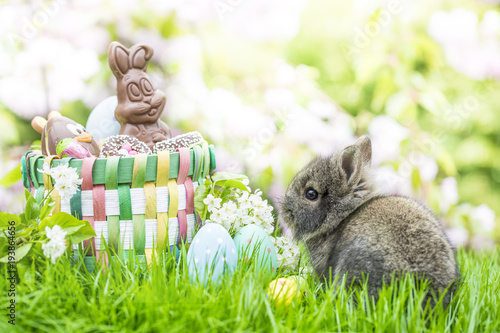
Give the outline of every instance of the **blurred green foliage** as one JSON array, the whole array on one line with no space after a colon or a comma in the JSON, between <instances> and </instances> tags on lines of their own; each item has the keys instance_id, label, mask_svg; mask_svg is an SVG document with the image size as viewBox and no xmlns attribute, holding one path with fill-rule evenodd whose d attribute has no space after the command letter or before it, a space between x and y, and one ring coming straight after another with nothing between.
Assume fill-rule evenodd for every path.
<instances>
[{"instance_id":1,"label":"blurred green foliage","mask_svg":"<svg viewBox=\"0 0 500 333\"><path fill-rule=\"evenodd\" d=\"M429 17L439 4L435 4L427 10L428 16L423 16L409 24L396 15L389 17L390 27L380 27L380 33L372 38L366 36L366 43L356 44L357 32L364 31L368 23L353 28L342 2L312 1L303 15L301 31L297 37L287 45L287 59L294 64L306 64L319 70L318 82L328 94L356 119L358 134L366 133L370 120L379 114L388 114L405 126L429 133L437 145L429 151L423 151L433 155L440 167L439 177L453 176L458 178L458 187L461 200L478 205L486 203L500 215L500 188L500 119L497 115L500 108L500 100L496 97L500 84L495 80L476 81L456 72L447 64L441 47L428 36L426 29ZM368 21L380 25L380 10L373 13ZM483 13L487 7L473 4L473 9Z\"/></svg>"},{"instance_id":2,"label":"blurred green foliage","mask_svg":"<svg viewBox=\"0 0 500 333\"><path fill-rule=\"evenodd\" d=\"M31 67L48 42L46 61L39 69L43 78L33 84L31 76L17 77L34 91L43 90L44 98L26 97L38 109L21 108L16 99L0 93L0 138L3 163L19 159L39 135L29 125L34 114L46 115L55 104L62 114L84 124L97 103L114 92L114 80L107 63L107 44L117 39L127 46L144 41L156 49L148 71L167 94L168 108L162 117L177 133L198 130L219 149L218 165L223 167L235 161L250 176L252 188L260 188L276 203L293 176L312 156L327 153L337 144L353 139L353 135L371 134L375 123L393 127L378 129L380 136L376 141L395 145L376 163L376 168L383 169L399 182L393 192L412 195L425 202L444 220L447 227L467 231L465 245L476 235L491 239L491 221L496 219L496 241L500 240L500 158L500 119L497 115L500 104L494 93L500 88L498 75L474 75L466 65L475 62L467 52L476 50L466 38L476 34L478 44L489 38L500 43L500 16L496 4L466 0L376 1L307 1L273 2L258 0L243 2L226 2L226 12L218 12L211 1L199 1L196 6L181 2L166 6L162 3L145 1L120 4L103 0L101 10L78 0L61 8L35 38L12 48L5 39L0 46L10 51L12 66L20 59L29 59L24 64ZM24 10L38 8L21 2L8 8L11 14L29 18ZM464 53L450 61L450 39ZM66 84L84 90L69 99L64 88ZM497 215L492 217L488 209L476 209L486 203ZM312 105L319 103L329 109L318 112ZM58 47L70 55L58 60ZM46 84L51 75L57 78L52 86ZM391 137L393 131L404 131L399 138ZM445 190L442 185L447 179L452 189ZM63 73L56 73L58 68L70 69ZM385 148L379 145L376 149L379 154ZM459 195L455 197L455 177ZM262 134L272 132L269 140ZM282 118L283 109L290 117ZM91 49L84 56L79 51ZM1 168L3 175L11 169ZM0 65L0 84L3 78ZM73 20L71 27L64 25Z\"/></svg>"}]
</instances>

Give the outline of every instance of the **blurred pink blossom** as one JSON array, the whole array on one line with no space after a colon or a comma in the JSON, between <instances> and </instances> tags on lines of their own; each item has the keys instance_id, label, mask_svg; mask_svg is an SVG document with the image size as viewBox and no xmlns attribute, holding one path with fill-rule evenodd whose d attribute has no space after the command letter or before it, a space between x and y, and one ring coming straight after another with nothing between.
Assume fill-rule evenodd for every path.
<instances>
[{"instance_id":1,"label":"blurred pink blossom","mask_svg":"<svg viewBox=\"0 0 500 333\"><path fill-rule=\"evenodd\" d=\"M448 12L442 11L438 11L433 14L428 25L428 34L442 46L448 63L457 71L474 79L481 80L492 77L497 79L500 78L500 45L499 41L500 25L500 15L498 12L491 10L486 11L479 23L478 14L472 11L462 8L457 8Z\"/></svg>"},{"instance_id":2,"label":"blurred pink blossom","mask_svg":"<svg viewBox=\"0 0 500 333\"><path fill-rule=\"evenodd\" d=\"M419 161L418 159L417 167L419 171L421 179L425 182L432 182L435 178L438 172L438 166L434 159L433 158L429 156L424 154L420 154Z\"/></svg>"},{"instance_id":3,"label":"blurred pink blossom","mask_svg":"<svg viewBox=\"0 0 500 333\"><path fill-rule=\"evenodd\" d=\"M471 218L474 224L474 226L487 233L493 232L495 225L495 212L485 204L481 204L480 206L474 208L471 212Z\"/></svg>"},{"instance_id":4,"label":"blurred pink blossom","mask_svg":"<svg viewBox=\"0 0 500 333\"><path fill-rule=\"evenodd\" d=\"M393 167L389 165L382 165L374 168L373 172L374 178L376 185L377 190L382 194L391 195L413 195L410 177L406 177L402 176L399 172L395 171Z\"/></svg>"},{"instance_id":5,"label":"blurred pink blossom","mask_svg":"<svg viewBox=\"0 0 500 333\"><path fill-rule=\"evenodd\" d=\"M304 144L308 146L315 155L327 155L333 153L336 142L336 139L330 123L325 122L315 116L309 111L296 104L290 111L293 113L293 118L286 127L286 131L289 138L298 144Z\"/></svg>"},{"instance_id":6,"label":"blurred pink blossom","mask_svg":"<svg viewBox=\"0 0 500 333\"><path fill-rule=\"evenodd\" d=\"M10 69L0 80L0 100L16 113L23 117L28 118L48 112L52 109L59 109L64 101L73 101L83 97L86 87L86 80L99 71L101 66L96 52L89 49L75 49L68 41L41 37L26 44L25 49L12 58L8 65Z\"/></svg>"},{"instance_id":7,"label":"blurred pink blossom","mask_svg":"<svg viewBox=\"0 0 500 333\"><path fill-rule=\"evenodd\" d=\"M409 136L409 131L395 120L387 116L383 115L373 119L369 126L368 131L372 141L373 153L372 161L375 166L387 161L392 161L398 158L400 154L400 143Z\"/></svg>"},{"instance_id":8,"label":"blurred pink blossom","mask_svg":"<svg viewBox=\"0 0 500 333\"><path fill-rule=\"evenodd\" d=\"M236 1L234 6L226 11L223 16L219 15L221 19L233 33L237 34L239 37L258 42L274 42L287 41L295 37L299 33L301 15L305 8L308 2L307 0L277 0L273 1L263 0L254 0L250 1Z\"/></svg>"},{"instance_id":9,"label":"blurred pink blossom","mask_svg":"<svg viewBox=\"0 0 500 333\"><path fill-rule=\"evenodd\" d=\"M298 76L294 67L286 62L286 61L282 59L278 59L280 60L276 61L275 68L276 71L275 76L275 81L278 86L286 86L294 84L296 81Z\"/></svg>"},{"instance_id":10,"label":"blurred pink blossom","mask_svg":"<svg viewBox=\"0 0 500 333\"><path fill-rule=\"evenodd\" d=\"M471 238L470 242L470 246L476 250L490 250L495 248L495 244L493 240L483 235L475 235Z\"/></svg>"},{"instance_id":11,"label":"blurred pink blossom","mask_svg":"<svg viewBox=\"0 0 500 333\"><path fill-rule=\"evenodd\" d=\"M441 209L441 211L446 212L448 211L451 205L458 203L459 196L458 193L457 182L454 177L448 177L442 180L440 187L443 199L439 201L439 205Z\"/></svg>"},{"instance_id":12,"label":"blurred pink blossom","mask_svg":"<svg viewBox=\"0 0 500 333\"><path fill-rule=\"evenodd\" d=\"M454 227L456 228L446 229L446 234L450 240L452 244L456 247L459 247L467 245L468 241L469 235L468 231L464 228L460 227Z\"/></svg>"},{"instance_id":13,"label":"blurred pink blossom","mask_svg":"<svg viewBox=\"0 0 500 333\"><path fill-rule=\"evenodd\" d=\"M264 101L269 108L273 110L283 110L289 107L295 103L295 94L291 91L287 89L281 88L269 88L264 91L263 97Z\"/></svg>"}]
</instances>

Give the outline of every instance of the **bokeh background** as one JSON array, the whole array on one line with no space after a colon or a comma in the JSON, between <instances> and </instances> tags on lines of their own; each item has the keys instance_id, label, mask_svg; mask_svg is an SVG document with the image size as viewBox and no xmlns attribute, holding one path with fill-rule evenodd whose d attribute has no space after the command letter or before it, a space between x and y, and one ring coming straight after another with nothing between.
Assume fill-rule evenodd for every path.
<instances>
[{"instance_id":1,"label":"bokeh background","mask_svg":"<svg viewBox=\"0 0 500 333\"><path fill-rule=\"evenodd\" d=\"M293 175L315 155L325 155L354 141L356 136L369 133L374 147L374 172L382 192L413 196L429 205L442 220L453 243L470 248L489 248L500 241L500 116L500 83L500 7L497 1L309 0L211 0L145 1L48 0L44 1L0 1L0 210L19 213L24 205L23 187L18 180L20 158L39 136L30 126L31 118L55 110L85 125L91 110L105 98L115 94L115 82L107 63L107 46L115 39L127 46L140 42L152 45L155 53L148 70L159 88L167 93L167 105L162 117L176 133L198 130L216 147L218 169L245 173L251 178L251 188L260 188L276 207Z\"/></svg>"}]
</instances>

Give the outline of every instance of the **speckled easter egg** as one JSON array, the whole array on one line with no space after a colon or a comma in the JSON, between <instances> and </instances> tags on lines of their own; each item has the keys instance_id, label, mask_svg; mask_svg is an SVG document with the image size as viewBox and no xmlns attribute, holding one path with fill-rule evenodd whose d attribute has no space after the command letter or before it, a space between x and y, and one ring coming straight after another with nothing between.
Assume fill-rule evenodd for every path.
<instances>
[{"instance_id":1,"label":"speckled easter egg","mask_svg":"<svg viewBox=\"0 0 500 333\"><path fill-rule=\"evenodd\" d=\"M252 261L257 265L255 266L269 271L273 275L277 267L277 256L276 251L271 239L262 227L254 224L250 224L241 229L235 236L234 240L238 253L239 259L247 261Z\"/></svg>"},{"instance_id":2,"label":"speckled easter egg","mask_svg":"<svg viewBox=\"0 0 500 333\"><path fill-rule=\"evenodd\" d=\"M117 106L118 102L116 96L111 96L100 102L94 109L89 116L86 126L87 132L93 135L94 139L98 141L108 137L118 135L121 126L119 122L115 119L115 110Z\"/></svg>"},{"instance_id":3,"label":"speckled easter egg","mask_svg":"<svg viewBox=\"0 0 500 333\"><path fill-rule=\"evenodd\" d=\"M231 237L225 228L218 224L212 223L208 223L201 228L196 234L192 241L187 254L188 272L191 282L195 283L198 281L203 284L206 284L210 278L215 284L219 283L222 277L225 272L232 274L236 268L237 262L237 253L235 245Z\"/></svg>"},{"instance_id":4,"label":"speckled easter egg","mask_svg":"<svg viewBox=\"0 0 500 333\"><path fill-rule=\"evenodd\" d=\"M269 285L267 292L267 296L278 306L282 304L288 306L295 300L300 303L304 290L305 286L305 280L299 277L290 277L288 278L281 278L273 280ZM299 280L302 279L303 281Z\"/></svg>"}]
</instances>

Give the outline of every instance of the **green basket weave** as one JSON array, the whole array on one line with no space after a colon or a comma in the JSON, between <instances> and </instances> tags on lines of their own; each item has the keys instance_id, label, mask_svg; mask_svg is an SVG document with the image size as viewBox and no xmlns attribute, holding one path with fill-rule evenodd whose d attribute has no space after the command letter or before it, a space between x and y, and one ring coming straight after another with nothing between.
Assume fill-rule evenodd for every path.
<instances>
[{"instance_id":1,"label":"green basket weave","mask_svg":"<svg viewBox=\"0 0 500 333\"><path fill-rule=\"evenodd\" d=\"M93 267L96 259L105 258L103 239L108 247L121 257L126 259L130 250L150 262L153 248L163 249L185 242L189 243L193 237L201 222L194 209L194 190L215 167L214 147L205 143L190 148L180 148L177 153L162 152L152 155L137 155L133 157L85 158L86 159L66 158L60 159L56 156L46 156L30 151L22 158L23 183L39 202L49 193L56 203L54 212L63 211L83 220L88 220L96 232L97 237L82 244L73 244L74 249L89 249L85 262L88 268ZM76 168L82 179L80 190L67 202L62 202L50 176L41 172L45 162L54 167L64 163Z\"/></svg>"}]
</instances>

